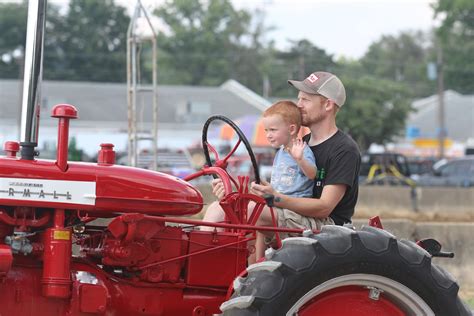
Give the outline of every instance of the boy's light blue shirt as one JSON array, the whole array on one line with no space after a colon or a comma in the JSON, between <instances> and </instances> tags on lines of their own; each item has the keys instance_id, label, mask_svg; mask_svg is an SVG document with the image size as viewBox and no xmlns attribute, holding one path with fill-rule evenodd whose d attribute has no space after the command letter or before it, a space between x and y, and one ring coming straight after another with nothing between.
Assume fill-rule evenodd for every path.
<instances>
[{"instance_id":1,"label":"boy's light blue shirt","mask_svg":"<svg viewBox=\"0 0 474 316\"><path fill-rule=\"evenodd\" d=\"M313 191L314 179L308 179L291 155L282 148L280 148L277 152L274 159L271 178L271 186L277 191L283 194L298 197L312 197ZM303 158L305 159L316 167L315 157L309 146L305 145L304 149Z\"/></svg>"}]
</instances>

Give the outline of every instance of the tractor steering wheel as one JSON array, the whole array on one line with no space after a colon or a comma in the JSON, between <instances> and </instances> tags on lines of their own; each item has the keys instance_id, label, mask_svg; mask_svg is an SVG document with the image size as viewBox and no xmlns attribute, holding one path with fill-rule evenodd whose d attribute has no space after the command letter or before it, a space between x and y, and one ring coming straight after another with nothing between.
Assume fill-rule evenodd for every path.
<instances>
[{"instance_id":1,"label":"tractor steering wheel","mask_svg":"<svg viewBox=\"0 0 474 316\"><path fill-rule=\"evenodd\" d=\"M254 153L252 149L248 140L240 129L233 121L228 118L224 116L217 115L215 116L211 116L205 123L203 127L202 138L202 145L207 165L212 166L209 150L210 150L214 153L216 157L216 161L215 166L225 169L227 165L227 161L232 154L236 151L241 142L243 142L246 149L251 160L252 165L254 172L255 177L255 181L258 185L260 183L260 179L258 167ZM217 152L207 141L207 137L209 125L215 120L219 120L224 122L232 127L239 137L238 141L232 150L220 161Z\"/></svg>"}]
</instances>

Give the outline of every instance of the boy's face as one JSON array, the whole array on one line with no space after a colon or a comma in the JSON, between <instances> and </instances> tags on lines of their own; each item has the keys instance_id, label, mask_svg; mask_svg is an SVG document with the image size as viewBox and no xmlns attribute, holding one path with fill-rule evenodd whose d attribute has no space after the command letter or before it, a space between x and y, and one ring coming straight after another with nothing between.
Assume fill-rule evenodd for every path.
<instances>
[{"instance_id":1,"label":"boy's face","mask_svg":"<svg viewBox=\"0 0 474 316\"><path fill-rule=\"evenodd\" d=\"M292 139L292 137L297 133L293 131L295 131L296 127L295 125L291 125L285 122L283 118L279 115L271 115L263 117L262 121L265 129L266 137L268 141L273 148L278 148L282 145L287 147Z\"/></svg>"}]
</instances>

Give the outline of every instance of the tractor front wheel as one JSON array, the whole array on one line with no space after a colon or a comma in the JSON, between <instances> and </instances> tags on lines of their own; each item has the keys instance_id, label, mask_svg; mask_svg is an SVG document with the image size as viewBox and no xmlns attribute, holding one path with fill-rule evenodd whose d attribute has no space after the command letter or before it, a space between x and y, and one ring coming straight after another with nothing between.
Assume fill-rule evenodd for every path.
<instances>
[{"instance_id":1,"label":"tractor front wheel","mask_svg":"<svg viewBox=\"0 0 474 316\"><path fill-rule=\"evenodd\" d=\"M397 239L388 232L372 227L365 227L359 231L339 226L324 226L320 234L307 237L286 238L281 249L266 252L266 261L247 267L247 276L237 278L234 282L234 292L230 300L220 306L225 316L240 315L319 315L471 315L458 296L458 286L454 279L443 269L431 263L431 255L411 241Z\"/></svg>"}]
</instances>

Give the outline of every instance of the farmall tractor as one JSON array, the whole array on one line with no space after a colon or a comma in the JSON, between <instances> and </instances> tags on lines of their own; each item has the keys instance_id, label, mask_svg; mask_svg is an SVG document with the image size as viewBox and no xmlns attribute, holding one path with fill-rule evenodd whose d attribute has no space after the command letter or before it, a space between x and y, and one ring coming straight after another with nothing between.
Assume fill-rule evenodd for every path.
<instances>
[{"instance_id":1,"label":"farmall tractor","mask_svg":"<svg viewBox=\"0 0 474 316\"><path fill-rule=\"evenodd\" d=\"M101 315L119 316L138 315L308 315L468 315L469 311L458 297L458 285L447 272L432 263L432 256L448 256L436 241L429 239L415 243L397 238L383 229L378 219L374 218L360 230L344 226L326 226L320 231L305 231L272 227L257 227L256 222L266 200L248 192L249 177L232 178L225 170L226 162L232 152L212 165L209 151L214 151L207 141L207 130L212 121L221 120L231 125L240 137L234 149L242 142L248 151L255 173L255 180L259 181L258 167L248 141L233 122L221 116L211 117L203 127L203 149L208 162L200 171L183 180L157 172L115 165L115 155L112 144L101 144L97 163L67 162L69 122L78 116L75 106L61 104L54 107L51 115L58 119L57 157L55 161L36 159L38 119L37 102L41 71L42 31L45 2L30 1L26 55L32 58L26 62L21 142L5 142L4 149L6 156L0 157L0 316ZM222 179L227 195L219 202L226 214L226 222L210 223L184 217L200 212L203 206L202 194L187 181L204 175L213 175ZM265 257L255 264L247 265L247 259L256 230L293 233L298 236L277 241L277 246L266 251ZM94 224L94 219L107 219L108 226ZM247 211L249 200L257 203L253 209ZM214 231L199 230L203 226L216 227Z\"/></svg>"}]
</instances>

